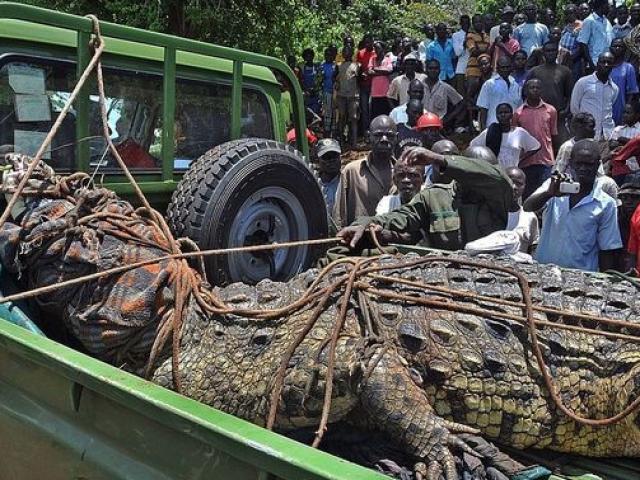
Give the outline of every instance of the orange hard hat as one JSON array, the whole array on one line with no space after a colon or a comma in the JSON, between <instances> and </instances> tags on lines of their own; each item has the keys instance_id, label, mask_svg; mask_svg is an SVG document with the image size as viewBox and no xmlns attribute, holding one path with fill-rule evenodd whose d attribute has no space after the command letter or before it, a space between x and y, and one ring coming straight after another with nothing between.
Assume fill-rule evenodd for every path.
<instances>
[{"instance_id":1,"label":"orange hard hat","mask_svg":"<svg viewBox=\"0 0 640 480\"><path fill-rule=\"evenodd\" d=\"M442 121L438 115L430 112L427 112L418 118L416 126L416 130L420 130L432 127L435 127L441 129L443 128Z\"/></svg>"}]
</instances>

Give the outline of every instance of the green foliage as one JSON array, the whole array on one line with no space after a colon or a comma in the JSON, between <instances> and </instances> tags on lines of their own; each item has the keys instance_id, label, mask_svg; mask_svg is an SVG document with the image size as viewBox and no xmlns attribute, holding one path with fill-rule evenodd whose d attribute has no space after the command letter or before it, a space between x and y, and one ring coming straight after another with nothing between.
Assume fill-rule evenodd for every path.
<instances>
[{"instance_id":1,"label":"green foliage","mask_svg":"<svg viewBox=\"0 0 640 480\"><path fill-rule=\"evenodd\" d=\"M442 22L449 24L457 23L457 19L451 10L434 4L422 3L416 2L408 4L404 12L401 23L404 27L406 32L410 37L421 38L423 25L427 23L435 24Z\"/></svg>"},{"instance_id":2,"label":"green foliage","mask_svg":"<svg viewBox=\"0 0 640 480\"><path fill-rule=\"evenodd\" d=\"M347 2L336 0L188 0L143 0L137 3L126 0L22 0L27 3L81 15L92 13L104 20L178 35L228 46L281 57L293 53L299 57L303 48L310 47L315 49L317 58L321 58L323 49L330 44L341 45L344 34L348 32L358 40L365 33L370 33L377 39L389 41L399 35L407 35L417 38L422 38L421 28L424 23L448 22L455 21L460 12L450 0L421 2L408 0L354 0ZM459 5L473 0L459 0L455 5ZM348 3L346 9L342 3Z\"/></svg>"}]
</instances>

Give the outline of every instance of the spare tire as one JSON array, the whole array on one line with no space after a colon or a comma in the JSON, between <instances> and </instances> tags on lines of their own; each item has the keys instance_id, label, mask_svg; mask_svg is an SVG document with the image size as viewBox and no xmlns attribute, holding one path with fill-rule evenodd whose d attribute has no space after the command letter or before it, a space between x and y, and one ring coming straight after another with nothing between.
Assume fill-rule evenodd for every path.
<instances>
[{"instance_id":1,"label":"spare tire","mask_svg":"<svg viewBox=\"0 0 640 480\"><path fill-rule=\"evenodd\" d=\"M210 150L192 164L174 191L167 213L170 226L177 237L189 237L203 249L229 248L270 243L326 238L328 234L328 221L325 202L318 182L300 155L294 148L272 140L250 138L228 142ZM261 252L204 257L209 282L220 286L235 282L254 284L265 278L284 281L309 268L325 250L315 245Z\"/></svg>"}]
</instances>

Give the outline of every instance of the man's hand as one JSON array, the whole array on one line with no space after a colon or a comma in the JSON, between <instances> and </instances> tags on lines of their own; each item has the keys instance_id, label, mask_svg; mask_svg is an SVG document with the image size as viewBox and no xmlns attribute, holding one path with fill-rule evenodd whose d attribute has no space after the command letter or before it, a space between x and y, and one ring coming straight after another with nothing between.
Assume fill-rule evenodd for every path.
<instances>
[{"instance_id":1,"label":"man's hand","mask_svg":"<svg viewBox=\"0 0 640 480\"><path fill-rule=\"evenodd\" d=\"M368 226L366 225L353 225L342 228L336 235L341 238L343 244L347 245L351 250L355 249L358 243L362 238L367 230ZM382 228L383 227L377 226L381 231Z\"/></svg>"},{"instance_id":2,"label":"man's hand","mask_svg":"<svg viewBox=\"0 0 640 480\"><path fill-rule=\"evenodd\" d=\"M547 194L551 197L560 197L569 195L570 194L560 192L560 184L565 181L570 181L569 177L564 174L558 173L560 172L555 172L550 178L550 182L549 186L547 190Z\"/></svg>"},{"instance_id":3,"label":"man's hand","mask_svg":"<svg viewBox=\"0 0 640 480\"><path fill-rule=\"evenodd\" d=\"M443 168L446 164L445 157L422 147L416 147L409 150L403 158L411 165L418 166L436 165Z\"/></svg>"}]
</instances>

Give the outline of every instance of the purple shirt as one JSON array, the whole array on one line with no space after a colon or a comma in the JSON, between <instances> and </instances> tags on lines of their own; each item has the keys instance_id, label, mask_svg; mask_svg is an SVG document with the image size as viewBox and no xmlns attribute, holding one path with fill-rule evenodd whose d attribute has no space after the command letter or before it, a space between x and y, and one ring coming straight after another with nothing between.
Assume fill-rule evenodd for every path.
<instances>
[{"instance_id":1,"label":"purple shirt","mask_svg":"<svg viewBox=\"0 0 640 480\"><path fill-rule=\"evenodd\" d=\"M611 73L610 78L619 88L619 93L613 104L612 112L613 119L616 125L621 125L624 106L627 98L631 94L635 94L639 92L636 77L636 72L634 66L627 62L623 62L614 68Z\"/></svg>"}]
</instances>

